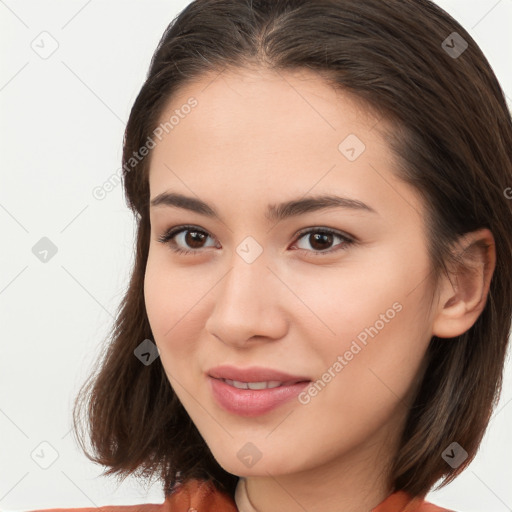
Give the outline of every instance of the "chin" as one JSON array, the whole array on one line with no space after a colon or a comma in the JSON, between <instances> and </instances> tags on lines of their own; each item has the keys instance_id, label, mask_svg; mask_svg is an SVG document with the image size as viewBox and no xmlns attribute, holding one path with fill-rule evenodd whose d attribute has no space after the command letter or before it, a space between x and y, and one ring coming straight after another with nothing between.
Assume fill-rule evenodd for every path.
<instances>
[{"instance_id":1,"label":"chin","mask_svg":"<svg viewBox=\"0 0 512 512\"><path fill-rule=\"evenodd\" d=\"M283 464L284 457L279 453L274 451L272 459L265 457L265 454L260 452L259 457L255 449L251 458L250 452L254 449L248 446L237 451L226 456L225 452L220 455L214 451L211 451L218 464L227 472L240 477L247 477L275 475L286 474L297 471L297 469Z\"/></svg>"}]
</instances>

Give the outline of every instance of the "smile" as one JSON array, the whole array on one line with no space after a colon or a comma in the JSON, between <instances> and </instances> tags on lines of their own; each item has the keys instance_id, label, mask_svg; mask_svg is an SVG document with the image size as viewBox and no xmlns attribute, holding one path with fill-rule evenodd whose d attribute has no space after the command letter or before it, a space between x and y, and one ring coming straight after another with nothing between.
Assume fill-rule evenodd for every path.
<instances>
[{"instance_id":1,"label":"smile","mask_svg":"<svg viewBox=\"0 0 512 512\"><path fill-rule=\"evenodd\" d=\"M243 389L260 390L270 388L270 389L278 387L283 385L285 383L278 381L273 381L251 382L244 382L226 379L221 379L226 383L238 389Z\"/></svg>"},{"instance_id":2,"label":"smile","mask_svg":"<svg viewBox=\"0 0 512 512\"><path fill-rule=\"evenodd\" d=\"M237 416L252 417L258 416L269 412L296 398L311 381L261 381L251 382L239 381L222 378L214 378L209 375L208 380L211 395L215 402L224 410Z\"/></svg>"}]
</instances>

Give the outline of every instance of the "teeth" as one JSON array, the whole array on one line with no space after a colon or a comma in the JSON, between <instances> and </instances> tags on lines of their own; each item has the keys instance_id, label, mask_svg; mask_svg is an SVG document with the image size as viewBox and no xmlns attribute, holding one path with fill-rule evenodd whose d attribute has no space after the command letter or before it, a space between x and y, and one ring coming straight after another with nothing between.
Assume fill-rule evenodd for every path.
<instances>
[{"instance_id":1,"label":"teeth","mask_svg":"<svg viewBox=\"0 0 512 512\"><path fill-rule=\"evenodd\" d=\"M269 389L278 387L282 385L282 382L278 381L248 382L244 382L231 380L227 379L223 379L226 383L234 387L239 389L243 389L260 390L269 388Z\"/></svg>"}]
</instances>

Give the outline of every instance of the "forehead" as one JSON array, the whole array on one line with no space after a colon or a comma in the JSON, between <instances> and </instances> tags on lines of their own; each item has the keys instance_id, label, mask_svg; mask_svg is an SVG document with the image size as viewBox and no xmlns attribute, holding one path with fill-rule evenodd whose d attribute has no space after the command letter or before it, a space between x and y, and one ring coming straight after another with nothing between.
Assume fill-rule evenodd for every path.
<instances>
[{"instance_id":1,"label":"forehead","mask_svg":"<svg viewBox=\"0 0 512 512\"><path fill-rule=\"evenodd\" d=\"M283 162L295 161L294 170L299 173L302 166L318 167L324 165L321 160L335 164L340 155L339 145L351 134L350 140L361 140L360 146L387 149L377 129L373 130L379 119L351 93L334 88L317 74L307 70L285 71L274 71L263 69L237 69L223 72L210 72L179 88L170 99L160 115L159 128L161 137L153 151L154 160L160 160L163 153L175 163L202 164L207 160L210 169L217 164L234 165L247 169L257 166L262 174L268 166L275 167ZM384 120L377 123L384 127Z\"/></svg>"},{"instance_id":2,"label":"forehead","mask_svg":"<svg viewBox=\"0 0 512 512\"><path fill-rule=\"evenodd\" d=\"M193 98L198 101L193 110L196 118L200 116L201 124L214 137L228 134L233 137L240 127L271 134L276 123L281 129L284 123L289 130L307 128L311 132L336 131L350 125L374 126L378 119L369 106L355 95L346 90L333 86L318 73L311 70L302 69L292 70L271 70L263 68L238 68L222 71L211 71L181 86L169 100L160 117L160 122L165 123L174 112L178 111ZM194 130L198 131L202 127L196 125Z\"/></svg>"},{"instance_id":3,"label":"forehead","mask_svg":"<svg viewBox=\"0 0 512 512\"><path fill-rule=\"evenodd\" d=\"M255 194L266 198L264 204L312 193L333 192L374 204L386 196L396 203L396 198L415 191L398 191L404 184L397 183L392 171L396 166L395 159L379 130L391 129L385 119L378 118L373 111L351 93L335 88L317 74L306 70L290 72L255 69L240 69L206 74L180 88L167 104L160 117L161 126L167 126L152 152L150 174L151 198L169 189L191 196L190 192L214 203L220 198L231 197L238 207L255 201ZM416 199L409 197L404 206L409 209Z\"/></svg>"}]
</instances>

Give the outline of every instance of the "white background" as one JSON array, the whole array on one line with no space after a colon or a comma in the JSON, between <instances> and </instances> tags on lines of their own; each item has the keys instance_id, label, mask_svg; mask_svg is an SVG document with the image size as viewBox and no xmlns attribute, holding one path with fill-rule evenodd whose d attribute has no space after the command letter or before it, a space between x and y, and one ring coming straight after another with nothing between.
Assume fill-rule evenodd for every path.
<instances>
[{"instance_id":1,"label":"white background","mask_svg":"<svg viewBox=\"0 0 512 512\"><path fill-rule=\"evenodd\" d=\"M54 507L77 507L162 502L164 497L157 482L149 490L131 478L120 484L101 476L101 468L89 462L78 449L71 433L71 406L77 390L89 372L101 343L105 340L128 279L133 257L134 223L119 184L102 201L93 197L92 190L109 179L120 168L123 131L133 102L144 79L152 55L164 29L189 0L116 1L112 0L32 1L0 0L2 64L0 74L1 136L0 224L2 236L0 271L0 306L2 333L0 367L0 510L13 511ZM475 461L452 485L427 497L435 503L462 512L503 512L512 510L511 434L512 418L511 366L508 362L503 395ZM512 0L441 0L437 2L463 24L487 55L510 101L512 97ZM51 443L59 456L48 469L43 469L30 457L34 450L41 455L40 442ZM35 257L31 248L43 237L48 237L59 250L46 264ZM45 48L51 48L53 38L59 46L49 58L43 59L30 47L42 32L47 31ZM51 457L51 449L42 447L46 458Z\"/></svg>"}]
</instances>

